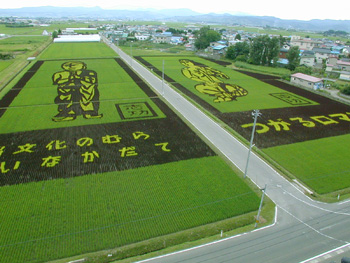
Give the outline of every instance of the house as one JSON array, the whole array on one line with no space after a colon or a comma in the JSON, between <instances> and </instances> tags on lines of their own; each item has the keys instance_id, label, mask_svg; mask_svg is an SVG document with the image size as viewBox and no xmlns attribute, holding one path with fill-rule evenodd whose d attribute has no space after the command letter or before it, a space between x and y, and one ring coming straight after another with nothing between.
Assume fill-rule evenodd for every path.
<instances>
[{"instance_id":1,"label":"house","mask_svg":"<svg viewBox=\"0 0 350 263\"><path fill-rule=\"evenodd\" d=\"M135 37L136 39L140 41L144 41L150 38L151 37L150 34L146 33L145 34L137 33L136 32Z\"/></svg>"},{"instance_id":2,"label":"house","mask_svg":"<svg viewBox=\"0 0 350 263\"><path fill-rule=\"evenodd\" d=\"M337 61L338 61L338 57L336 56L330 56L328 59L327 63L331 65L332 66L336 65Z\"/></svg>"},{"instance_id":3,"label":"house","mask_svg":"<svg viewBox=\"0 0 350 263\"><path fill-rule=\"evenodd\" d=\"M333 46L331 49L333 54L338 55L340 55L341 54L343 49L344 49L344 46L336 45L337 46Z\"/></svg>"},{"instance_id":4,"label":"house","mask_svg":"<svg viewBox=\"0 0 350 263\"><path fill-rule=\"evenodd\" d=\"M123 31L115 31L111 34L111 38L114 43L118 43L122 41L126 41L128 37L128 33L124 33Z\"/></svg>"},{"instance_id":5,"label":"house","mask_svg":"<svg viewBox=\"0 0 350 263\"><path fill-rule=\"evenodd\" d=\"M338 60L337 57L330 57L326 68L326 72L329 74L339 74L339 79L350 81L350 62L345 60Z\"/></svg>"},{"instance_id":6,"label":"house","mask_svg":"<svg viewBox=\"0 0 350 263\"><path fill-rule=\"evenodd\" d=\"M342 50L342 55L347 56L350 54L350 47L344 47Z\"/></svg>"},{"instance_id":7,"label":"house","mask_svg":"<svg viewBox=\"0 0 350 263\"><path fill-rule=\"evenodd\" d=\"M350 81L350 72L344 71L343 70L340 74L339 79L343 80Z\"/></svg>"},{"instance_id":8,"label":"house","mask_svg":"<svg viewBox=\"0 0 350 263\"><path fill-rule=\"evenodd\" d=\"M316 47L319 47L322 43L323 42L307 38L303 39L298 36L292 36L291 41L290 43L291 47L296 46L298 46L300 50L311 50Z\"/></svg>"},{"instance_id":9,"label":"house","mask_svg":"<svg viewBox=\"0 0 350 263\"><path fill-rule=\"evenodd\" d=\"M315 59L314 55L311 55L307 54L302 56L301 55L300 61L300 65L303 66L314 67L316 63L315 64Z\"/></svg>"},{"instance_id":10,"label":"house","mask_svg":"<svg viewBox=\"0 0 350 263\"><path fill-rule=\"evenodd\" d=\"M183 43L183 37L181 36L172 36L170 42L170 43L174 45L178 45Z\"/></svg>"},{"instance_id":11,"label":"house","mask_svg":"<svg viewBox=\"0 0 350 263\"><path fill-rule=\"evenodd\" d=\"M278 57L282 59L286 59L287 58L287 54L289 50L290 49L281 48L279 52L279 56Z\"/></svg>"},{"instance_id":12,"label":"house","mask_svg":"<svg viewBox=\"0 0 350 263\"><path fill-rule=\"evenodd\" d=\"M162 33L154 35L153 39L153 43L169 43L171 42L172 34L171 32L165 32L163 33Z\"/></svg>"},{"instance_id":13,"label":"house","mask_svg":"<svg viewBox=\"0 0 350 263\"><path fill-rule=\"evenodd\" d=\"M227 50L227 42L225 41L219 41L215 42L211 42L209 47L207 49L208 52L214 55L225 55Z\"/></svg>"},{"instance_id":14,"label":"house","mask_svg":"<svg viewBox=\"0 0 350 263\"><path fill-rule=\"evenodd\" d=\"M323 80L319 78L308 75L301 73L296 73L292 75L291 76L291 83L307 88L311 88L312 89L317 90L323 87Z\"/></svg>"},{"instance_id":15,"label":"house","mask_svg":"<svg viewBox=\"0 0 350 263\"><path fill-rule=\"evenodd\" d=\"M346 71L350 72L350 62L341 60L339 60L338 59L337 64L340 68L341 71Z\"/></svg>"},{"instance_id":16,"label":"house","mask_svg":"<svg viewBox=\"0 0 350 263\"><path fill-rule=\"evenodd\" d=\"M219 45L221 46L216 46L212 48L212 53L215 55L225 55L227 50L227 46L225 45Z\"/></svg>"},{"instance_id":17,"label":"house","mask_svg":"<svg viewBox=\"0 0 350 263\"><path fill-rule=\"evenodd\" d=\"M318 47L312 49L315 55L316 63L322 63L324 59L326 60L331 56L333 55L332 51L330 49L326 48L316 48Z\"/></svg>"}]
</instances>

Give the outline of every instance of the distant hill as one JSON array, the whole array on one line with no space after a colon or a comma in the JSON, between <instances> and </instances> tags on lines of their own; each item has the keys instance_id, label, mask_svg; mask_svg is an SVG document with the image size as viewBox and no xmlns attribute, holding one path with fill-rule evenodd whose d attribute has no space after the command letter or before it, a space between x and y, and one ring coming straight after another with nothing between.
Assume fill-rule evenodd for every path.
<instances>
[{"instance_id":1,"label":"distant hill","mask_svg":"<svg viewBox=\"0 0 350 263\"><path fill-rule=\"evenodd\" d=\"M350 20L322 20L316 19L307 21L301 20L286 20L274 17L266 16L235 16L228 14L206 14L190 17L177 17L176 20L181 21L193 22L216 23L235 24L249 26L268 26L277 28L292 29L302 30L319 31L323 32L329 30L340 30L350 32Z\"/></svg>"},{"instance_id":2,"label":"distant hill","mask_svg":"<svg viewBox=\"0 0 350 263\"><path fill-rule=\"evenodd\" d=\"M27 7L15 9L0 9L0 16L5 17L11 16L30 17L32 18L37 17L42 17L59 18L66 17L73 18L71 17L82 18L102 18L109 19L107 18L120 19L147 20L160 20L176 16L196 16L201 14L188 9L172 9L158 10L154 9L136 10L117 10L103 9L99 7L62 7L45 6L41 7Z\"/></svg>"},{"instance_id":3,"label":"distant hill","mask_svg":"<svg viewBox=\"0 0 350 263\"><path fill-rule=\"evenodd\" d=\"M268 16L255 16L243 15L221 14L209 13L211 14L203 14L187 9L172 9L158 10L154 9L132 10L115 10L103 9L99 7L60 7L44 6L42 7L27 7L15 9L0 9L0 16L4 17L15 16L32 18L37 17L64 18L100 18L109 19L132 20L157 21L158 20L167 21L190 22L197 22L221 24L255 26L267 26L279 28L315 31L340 30L350 32L350 20L322 20L316 19L308 21L300 20L286 20Z\"/></svg>"}]
</instances>

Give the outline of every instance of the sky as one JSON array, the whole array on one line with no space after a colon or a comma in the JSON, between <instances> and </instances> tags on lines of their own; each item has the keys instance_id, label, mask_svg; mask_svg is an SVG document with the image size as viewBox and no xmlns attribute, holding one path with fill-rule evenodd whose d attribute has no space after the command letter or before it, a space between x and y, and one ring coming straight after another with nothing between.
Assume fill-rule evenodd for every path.
<instances>
[{"instance_id":1,"label":"sky","mask_svg":"<svg viewBox=\"0 0 350 263\"><path fill-rule=\"evenodd\" d=\"M271 0L257 0L253 1L241 0L217 1L197 0L97 0L31 0L15 0L13 1L3 1L0 7L1 9L27 7L48 6L75 7L79 6L90 7L98 6L104 9L133 9L144 8L164 9L187 8L200 13L228 13L232 14L241 13L259 16L274 16L283 19L295 19L300 20L323 19L350 20L350 0L339 0L335 3L329 2L322 2L319 0L295 0L291 1Z\"/></svg>"}]
</instances>

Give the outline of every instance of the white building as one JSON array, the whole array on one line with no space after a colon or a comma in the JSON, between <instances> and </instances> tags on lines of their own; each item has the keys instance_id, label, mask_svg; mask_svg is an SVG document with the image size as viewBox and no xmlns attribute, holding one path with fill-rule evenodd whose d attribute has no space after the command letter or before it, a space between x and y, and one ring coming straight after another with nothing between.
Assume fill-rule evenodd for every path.
<instances>
[{"instance_id":1,"label":"white building","mask_svg":"<svg viewBox=\"0 0 350 263\"><path fill-rule=\"evenodd\" d=\"M144 41L149 39L150 38L150 34L135 34L135 38L140 41Z\"/></svg>"},{"instance_id":2,"label":"white building","mask_svg":"<svg viewBox=\"0 0 350 263\"><path fill-rule=\"evenodd\" d=\"M100 42L101 38L100 35L96 34L92 34L94 35L59 35L57 39L56 37L54 40L54 43L71 42Z\"/></svg>"},{"instance_id":3,"label":"white building","mask_svg":"<svg viewBox=\"0 0 350 263\"><path fill-rule=\"evenodd\" d=\"M319 78L308 75L301 73L296 73L292 75L291 76L291 83L299 85L303 87L310 88L316 90L317 90L323 87L323 80Z\"/></svg>"}]
</instances>

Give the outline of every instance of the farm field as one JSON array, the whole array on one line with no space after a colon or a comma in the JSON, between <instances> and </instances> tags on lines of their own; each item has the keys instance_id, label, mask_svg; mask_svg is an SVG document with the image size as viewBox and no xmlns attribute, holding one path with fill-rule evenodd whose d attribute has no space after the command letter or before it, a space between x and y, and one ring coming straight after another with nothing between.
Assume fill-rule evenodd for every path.
<instances>
[{"instance_id":1,"label":"farm field","mask_svg":"<svg viewBox=\"0 0 350 263\"><path fill-rule=\"evenodd\" d=\"M61 22L57 21L50 24L46 26L21 27L8 27L7 28L5 24L0 24L0 33L8 35L20 35L27 36L38 35L42 35L43 31L45 30L49 32L52 32L56 30L68 28L79 28L77 27L85 28L89 26L85 23L80 23L75 21L70 23L68 22Z\"/></svg>"},{"instance_id":2,"label":"farm field","mask_svg":"<svg viewBox=\"0 0 350 263\"><path fill-rule=\"evenodd\" d=\"M178 87L181 85L180 90L197 101L200 105L210 107L213 111L217 111L223 113L228 113L252 110L256 108L262 109L269 108L273 108L296 107L300 104L307 105L316 105L316 103L286 91L282 91L274 86L250 77L244 74L219 65L214 62L202 58L194 57L176 57L172 56L164 57L151 56L147 57L137 57L139 60L150 68L161 69L164 60L167 81ZM290 97L290 100L299 100L293 104L280 98L281 96L286 97Z\"/></svg>"},{"instance_id":3,"label":"farm field","mask_svg":"<svg viewBox=\"0 0 350 263\"><path fill-rule=\"evenodd\" d=\"M4 38L0 39L0 53L5 54L10 54L14 56L14 58L7 60L0 60L0 89L14 76L13 72L17 72L21 70L28 62L26 58L38 55L40 50L44 49L48 44L51 38L47 36L17 36L13 37Z\"/></svg>"},{"instance_id":4,"label":"farm field","mask_svg":"<svg viewBox=\"0 0 350 263\"><path fill-rule=\"evenodd\" d=\"M166 105L129 67L103 44L63 44L52 44L19 80L13 83L8 93L0 93L0 196L2 203L0 217L2 224L0 231L0 262L42 262L90 252L118 247L252 212L257 210L260 201L257 193L252 189L206 144L178 117ZM256 222L252 216L250 223Z\"/></svg>"},{"instance_id":5,"label":"farm field","mask_svg":"<svg viewBox=\"0 0 350 263\"><path fill-rule=\"evenodd\" d=\"M350 156L346 147L350 134L350 107L346 105L316 94L279 81L277 77L226 68L224 63L193 57L167 57L143 56L137 58L142 63L161 76L162 61L165 61L165 79L182 92L202 107L221 120L249 141L253 124L252 110L259 109L262 115L258 118L254 142L256 146L310 188L317 194L342 193L349 192L350 184L350 169L346 163Z\"/></svg>"},{"instance_id":6,"label":"farm field","mask_svg":"<svg viewBox=\"0 0 350 263\"><path fill-rule=\"evenodd\" d=\"M44 60L65 59L69 59L74 58L72 59L87 58L107 58L116 57L117 55L115 52L103 43L91 42L93 43L55 43L46 51L39 58Z\"/></svg>"}]
</instances>

